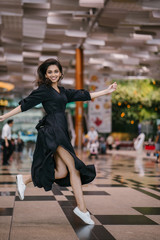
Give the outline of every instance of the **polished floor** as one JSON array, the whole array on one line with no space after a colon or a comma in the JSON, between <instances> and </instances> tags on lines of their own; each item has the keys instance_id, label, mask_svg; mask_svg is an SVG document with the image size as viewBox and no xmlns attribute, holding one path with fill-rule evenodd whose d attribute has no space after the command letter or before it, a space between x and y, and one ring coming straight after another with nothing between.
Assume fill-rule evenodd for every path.
<instances>
[{"instance_id":1,"label":"polished floor","mask_svg":"<svg viewBox=\"0 0 160 240\"><path fill-rule=\"evenodd\" d=\"M22 162L16 160L17 158L15 153L10 166L5 167L0 164L0 240L42 240L40 239L55 240L114 240L160 240L160 164L155 163L155 159L151 156L138 159L133 151L111 151L106 155L100 155L98 160L95 159L89 160L86 153L78 153L79 157L87 164L95 163L97 171L97 178L90 184L83 186L84 195L87 207L96 223L95 226L85 225L78 217L73 214L73 209L76 205L71 187L61 187L54 185L52 191L46 192L41 189L35 188L30 183L26 189L24 201L20 201L17 195L16 188L16 173L25 174L30 172L31 161L27 153L22 156Z\"/></svg>"}]
</instances>

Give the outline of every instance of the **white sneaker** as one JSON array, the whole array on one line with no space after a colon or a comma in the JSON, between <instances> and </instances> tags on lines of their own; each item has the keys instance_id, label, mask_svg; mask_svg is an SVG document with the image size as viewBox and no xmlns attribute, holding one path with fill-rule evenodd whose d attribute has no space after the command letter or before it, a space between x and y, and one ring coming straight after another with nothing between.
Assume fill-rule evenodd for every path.
<instances>
[{"instance_id":1,"label":"white sneaker","mask_svg":"<svg viewBox=\"0 0 160 240\"><path fill-rule=\"evenodd\" d=\"M73 211L80 219L81 217L81 221L82 220L87 224L95 224L93 220L91 219L90 214L88 211L84 213L85 212L80 211L78 207L76 207Z\"/></svg>"},{"instance_id":2,"label":"white sneaker","mask_svg":"<svg viewBox=\"0 0 160 240\"><path fill-rule=\"evenodd\" d=\"M18 193L20 200L23 200L24 198L24 194L26 187L26 186L23 181L23 176L21 175L17 175L16 177L17 179L16 184L17 182L17 187Z\"/></svg>"}]
</instances>

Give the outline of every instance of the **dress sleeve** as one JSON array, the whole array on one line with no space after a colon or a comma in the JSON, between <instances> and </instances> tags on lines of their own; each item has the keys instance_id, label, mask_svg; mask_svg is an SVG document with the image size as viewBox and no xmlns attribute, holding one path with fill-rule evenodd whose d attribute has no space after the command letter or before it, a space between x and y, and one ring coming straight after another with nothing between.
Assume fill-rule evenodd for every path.
<instances>
[{"instance_id":1,"label":"dress sleeve","mask_svg":"<svg viewBox=\"0 0 160 240\"><path fill-rule=\"evenodd\" d=\"M78 90L74 89L65 89L66 94L68 101L68 102L81 101L86 101L91 100L91 98L90 93L86 90L82 89Z\"/></svg>"},{"instance_id":2,"label":"dress sleeve","mask_svg":"<svg viewBox=\"0 0 160 240\"><path fill-rule=\"evenodd\" d=\"M23 99L19 102L19 105L21 105L21 112L26 111L41 103L45 100L46 96L46 87L42 85L40 86L36 89L31 92L29 96Z\"/></svg>"}]
</instances>

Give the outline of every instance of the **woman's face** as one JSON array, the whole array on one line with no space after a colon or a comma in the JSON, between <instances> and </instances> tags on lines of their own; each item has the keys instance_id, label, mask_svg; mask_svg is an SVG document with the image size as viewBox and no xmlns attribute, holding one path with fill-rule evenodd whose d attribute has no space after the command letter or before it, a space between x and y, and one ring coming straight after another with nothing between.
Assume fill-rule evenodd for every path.
<instances>
[{"instance_id":1,"label":"woman's face","mask_svg":"<svg viewBox=\"0 0 160 240\"><path fill-rule=\"evenodd\" d=\"M50 65L47 69L45 76L47 78L51 80L52 82L53 83L59 82L58 81L60 78L62 74L61 73L59 69L56 65Z\"/></svg>"}]
</instances>

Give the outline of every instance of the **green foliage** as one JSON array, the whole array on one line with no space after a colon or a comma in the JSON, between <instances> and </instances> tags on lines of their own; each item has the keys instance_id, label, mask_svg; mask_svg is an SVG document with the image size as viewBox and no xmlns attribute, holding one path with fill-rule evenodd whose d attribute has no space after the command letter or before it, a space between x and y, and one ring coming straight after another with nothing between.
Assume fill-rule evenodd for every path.
<instances>
[{"instance_id":1,"label":"green foliage","mask_svg":"<svg viewBox=\"0 0 160 240\"><path fill-rule=\"evenodd\" d=\"M117 131L118 125L119 125L121 129L124 128L128 128L132 131L132 130L135 131L135 123L137 126L138 122L140 122L144 120L153 120L159 118L160 118L160 82L157 82L151 79L147 79L143 80L137 80L123 81L119 81L117 82L118 86L117 91L115 91L112 95L112 107L113 109L112 114L113 126ZM131 123L132 120L132 125Z\"/></svg>"},{"instance_id":2,"label":"green foliage","mask_svg":"<svg viewBox=\"0 0 160 240\"><path fill-rule=\"evenodd\" d=\"M135 104L139 103L144 105L147 106L152 106L153 102L155 105L156 103L159 104L160 102L160 86L158 86L154 80L147 79L145 80L119 81L117 91L113 93L112 98L112 102L116 104L118 101L123 103L124 102L128 102L131 104Z\"/></svg>"}]
</instances>

